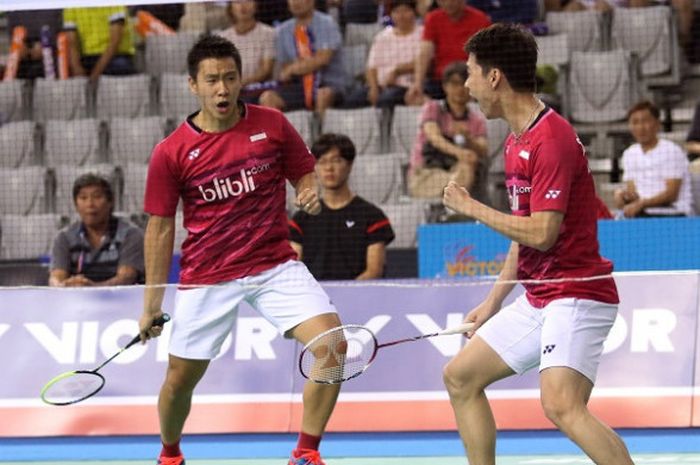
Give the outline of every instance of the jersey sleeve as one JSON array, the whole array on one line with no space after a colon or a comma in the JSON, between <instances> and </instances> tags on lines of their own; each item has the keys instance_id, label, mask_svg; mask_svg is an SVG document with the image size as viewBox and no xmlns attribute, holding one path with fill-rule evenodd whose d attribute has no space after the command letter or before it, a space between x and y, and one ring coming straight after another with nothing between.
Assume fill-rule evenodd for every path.
<instances>
[{"instance_id":1,"label":"jersey sleeve","mask_svg":"<svg viewBox=\"0 0 700 465\"><path fill-rule=\"evenodd\" d=\"M303 176L313 171L315 166L315 160L313 156L299 134L296 130L282 113L278 113L283 141L281 149L282 150L283 172L284 176L291 181L295 182Z\"/></svg>"},{"instance_id":2,"label":"jersey sleeve","mask_svg":"<svg viewBox=\"0 0 700 465\"><path fill-rule=\"evenodd\" d=\"M144 211L150 214L165 217L171 217L175 216L180 194L179 178L173 166L173 162L170 158L162 142L155 147L150 162L147 176L144 203Z\"/></svg>"},{"instance_id":3,"label":"jersey sleeve","mask_svg":"<svg viewBox=\"0 0 700 465\"><path fill-rule=\"evenodd\" d=\"M558 211L566 214L572 183L580 162L576 157L584 157L583 148L570 147L553 140L542 143L531 156L531 180L532 190L530 198L530 211Z\"/></svg>"},{"instance_id":4,"label":"jersey sleeve","mask_svg":"<svg viewBox=\"0 0 700 465\"><path fill-rule=\"evenodd\" d=\"M368 244L382 243L387 244L391 243L394 240L395 236L394 232L389 220L381 209L372 205L369 206L372 207L368 209L367 227L366 231Z\"/></svg>"},{"instance_id":5,"label":"jersey sleeve","mask_svg":"<svg viewBox=\"0 0 700 465\"><path fill-rule=\"evenodd\" d=\"M304 212L299 211L294 214L292 218L288 220L289 232L289 237L290 241L300 244L303 244L304 234L303 226L304 224Z\"/></svg>"}]
</instances>

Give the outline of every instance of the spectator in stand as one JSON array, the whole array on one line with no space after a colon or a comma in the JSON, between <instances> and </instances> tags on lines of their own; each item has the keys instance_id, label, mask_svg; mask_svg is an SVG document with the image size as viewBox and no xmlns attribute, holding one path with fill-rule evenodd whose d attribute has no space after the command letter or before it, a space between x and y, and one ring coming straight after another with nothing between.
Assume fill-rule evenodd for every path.
<instances>
[{"instance_id":1,"label":"spectator in stand","mask_svg":"<svg viewBox=\"0 0 700 465\"><path fill-rule=\"evenodd\" d=\"M48 29L46 32L55 62L57 34L62 30L62 10L56 9L53 10L11 11L6 13L7 17L9 37L12 41L12 34L15 27L23 26L26 30L26 36L23 49L20 54L20 61L16 78L21 79L32 79L45 76L41 38L42 29L45 25Z\"/></svg>"},{"instance_id":2,"label":"spectator in stand","mask_svg":"<svg viewBox=\"0 0 700 465\"><path fill-rule=\"evenodd\" d=\"M343 101L346 84L341 50L342 38L339 27L328 14L314 10L314 0L288 0L288 5L293 17L282 24L277 30L276 47L276 59L281 67L278 78L281 83L279 87L264 91L259 99L261 105L286 111L304 108L315 110L321 117L326 109Z\"/></svg>"},{"instance_id":3,"label":"spectator in stand","mask_svg":"<svg viewBox=\"0 0 700 465\"><path fill-rule=\"evenodd\" d=\"M235 0L230 2L228 12L233 25L219 34L235 44L240 51L243 65L242 74L242 89L240 97L244 102L255 103L261 92L261 83L271 80L275 58L275 29L256 20L257 0Z\"/></svg>"},{"instance_id":4,"label":"spectator in stand","mask_svg":"<svg viewBox=\"0 0 700 465\"><path fill-rule=\"evenodd\" d=\"M71 287L123 285L142 283L144 274L143 234L140 229L127 221L113 216L114 197L110 183L103 177L93 174L84 174L77 178L73 187L73 197L76 209L80 219L60 232L54 242L51 263L49 285Z\"/></svg>"},{"instance_id":5,"label":"spectator in stand","mask_svg":"<svg viewBox=\"0 0 700 465\"><path fill-rule=\"evenodd\" d=\"M700 103L698 103L695 108L692 123L687 136L685 147L690 161L694 161L700 157Z\"/></svg>"},{"instance_id":6,"label":"spectator in stand","mask_svg":"<svg viewBox=\"0 0 700 465\"><path fill-rule=\"evenodd\" d=\"M493 22L510 23L517 23L525 25L530 25L536 21L539 11L538 0L469 0L468 4L473 7L482 11L488 15Z\"/></svg>"},{"instance_id":7,"label":"spectator in stand","mask_svg":"<svg viewBox=\"0 0 700 465\"><path fill-rule=\"evenodd\" d=\"M389 107L404 103L408 105L423 104L422 100L405 100L406 92L413 81L415 64L422 34L423 26L416 23L416 0L392 0L390 8L390 14L394 25L387 27L375 36L368 57L366 76L367 84L367 100L372 106Z\"/></svg>"},{"instance_id":8,"label":"spectator in stand","mask_svg":"<svg viewBox=\"0 0 700 465\"><path fill-rule=\"evenodd\" d=\"M394 232L387 217L379 208L352 192L348 185L356 150L350 138L341 134L328 133L320 136L310 150L316 158L316 173L323 189L320 214L314 216L299 210L289 222L291 246L317 280L350 279L374 279L383 277L385 260L385 248L394 238Z\"/></svg>"},{"instance_id":9,"label":"spectator in stand","mask_svg":"<svg viewBox=\"0 0 700 465\"><path fill-rule=\"evenodd\" d=\"M411 196L421 198L439 198L448 182L453 180L471 192L480 190L477 181L482 185L485 180L476 178L480 165L487 154L486 121L480 111L470 109L467 105L470 99L469 91L464 85L468 77L466 63L462 60L451 64L444 69L442 83L447 99L441 100L429 100L423 107L420 126L412 152L408 174L408 188Z\"/></svg>"},{"instance_id":10,"label":"spectator in stand","mask_svg":"<svg viewBox=\"0 0 700 465\"><path fill-rule=\"evenodd\" d=\"M291 14L288 8L287 0L259 0L259 7L256 15L259 21L275 27L279 26L283 22L291 18ZM326 0L316 0L315 4L318 11L327 12L327 4Z\"/></svg>"},{"instance_id":11,"label":"spectator in stand","mask_svg":"<svg viewBox=\"0 0 700 465\"><path fill-rule=\"evenodd\" d=\"M129 22L126 7L122 6L113 6L109 7L75 8L68 8L63 11L63 18L64 28L68 33L70 48L70 68L72 76L88 76L91 82L96 82L102 74L113 75L125 75L135 73L134 58L133 28Z\"/></svg>"},{"instance_id":12,"label":"spectator in stand","mask_svg":"<svg viewBox=\"0 0 700 465\"><path fill-rule=\"evenodd\" d=\"M432 11L426 15L424 24L423 35L415 69L414 81L407 93L406 98L410 101L420 100L426 93L430 98L439 99L444 98L441 82L441 77L446 66L455 61L467 61L467 56L462 47L471 36L481 29L490 25L491 21L487 15L481 11L465 4L465 0L438 0L439 9ZM428 77L429 65L433 62L432 72Z\"/></svg>"},{"instance_id":13,"label":"spectator in stand","mask_svg":"<svg viewBox=\"0 0 700 465\"><path fill-rule=\"evenodd\" d=\"M630 131L636 142L624 151L622 158L624 188L617 190L614 195L616 207L622 210L625 218L646 217L688 216L692 214L692 197L690 187L689 162L681 147L673 142L657 137L661 126L659 109L650 101L642 101L633 106L628 113L628 120Z\"/></svg>"}]
</instances>

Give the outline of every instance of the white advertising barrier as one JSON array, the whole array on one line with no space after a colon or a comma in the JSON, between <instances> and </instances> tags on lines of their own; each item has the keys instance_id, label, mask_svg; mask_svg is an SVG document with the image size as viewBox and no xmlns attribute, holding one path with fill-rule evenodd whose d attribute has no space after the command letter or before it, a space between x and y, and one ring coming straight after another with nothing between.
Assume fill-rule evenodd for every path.
<instances>
[{"instance_id":1,"label":"white advertising barrier","mask_svg":"<svg viewBox=\"0 0 700 465\"><path fill-rule=\"evenodd\" d=\"M169 330L161 338L128 350L102 370L108 385L94 398L71 407L43 406L38 396L41 386L54 375L70 369L92 369L135 335L144 291L140 286L97 290L74 290L45 288L0 290L0 352L4 369L0 384L0 437L102 434L152 434L158 431L155 403L166 366ZM700 424L698 324L698 272L676 273L627 273L615 275L622 301L619 316L607 342L591 404L596 414L615 427L686 427ZM269 323L248 307L242 307L236 327L197 389L187 431L201 433L295 431L300 422L302 379L297 370L298 344L282 338ZM442 382L442 367L467 341L461 336L447 336L383 349L365 374L344 384L340 399L328 429L335 431L406 431L455 429L454 420ZM345 323L365 324L372 328L380 341L436 331L456 324L485 296L493 282L457 280L418 280L414 281L324 284ZM541 412L536 371L495 383L488 391L499 427L510 429L553 428ZM166 293L165 310L172 312L173 288Z\"/></svg>"}]
</instances>

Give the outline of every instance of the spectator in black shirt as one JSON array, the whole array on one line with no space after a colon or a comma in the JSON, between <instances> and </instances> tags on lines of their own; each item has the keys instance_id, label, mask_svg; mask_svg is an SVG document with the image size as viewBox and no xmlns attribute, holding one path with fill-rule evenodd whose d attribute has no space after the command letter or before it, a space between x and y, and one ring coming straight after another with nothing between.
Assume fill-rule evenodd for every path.
<instances>
[{"instance_id":1,"label":"spectator in black shirt","mask_svg":"<svg viewBox=\"0 0 700 465\"><path fill-rule=\"evenodd\" d=\"M313 144L311 151L316 158L316 172L323 190L320 215L313 216L301 211L297 212L289 222L291 245L317 280L361 279L373 279L382 277L385 263L385 248L394 238L394 233L388 219L379 208L353 193L347 185L356 153L355 146L346 135L328 133L323 135Z\"/></svg>"}]
</instances>

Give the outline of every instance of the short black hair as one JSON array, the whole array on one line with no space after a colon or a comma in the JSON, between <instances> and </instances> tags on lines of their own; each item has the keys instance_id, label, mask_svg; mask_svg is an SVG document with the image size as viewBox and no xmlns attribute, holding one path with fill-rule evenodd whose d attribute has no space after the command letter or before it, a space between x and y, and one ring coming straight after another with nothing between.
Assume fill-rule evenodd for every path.
<instances>
[{"instance_id":1,"label":"short black hair","mask_svg":"<svg viewBox=\"0 0 700 465\"><path fill-rule=\"evenodd\" d=\"M485 73L494 68L499 69L506 77L512 89L518 92L536 92L536 71L538 51L537 44L532 33L521 26L507 23L496 23L481 30L471 37L463 49L468 54L474 54L476 61L483 69Z\"/></svg>"},{"instance_id":2,"label":"short black hair","mask_svg":"<svg viewBox=\"0 0 700 465\"><path fill-rule=\"evenodd\" d=\"M660 120L661 114L659 108L655 104L648 100L643 100L633 105L629 110L627 114L627 119L629 120L633 114L639 111L648 110L653 117L657 120Z\"/></svg>"},{"instance_id":3,"label":"short black hair","mask_svg":"<svg viewBox=\"0 0 700 465\"><path fill-rule=\"evenodd\" d=\"M236 64L239 74L242 73L242 64L240 52L232 42L222 36L205 33L200 36L188 53L187 58L188 73L192 79L196 79L200 62L207 59L212 58L218 59L225 58L232 58Z\"/></svg>"},{"instance_id":4,"label":"short black hair","mask_svg":"<svg viewBox=\"0 0 700 465\"><path fill-rule=\"evenodd\" d=\"M417 0L391 0L389 3L388 9L389 15L396 7L403 6L407 6L412 9L417 14Z\"/></svg>"},{"instance_id":5,"label":"short black hair","mask_svg":"<svg viewBox=\"0 0 700 465\"><path fill-rule=\"evenodd\" d=\"M100 187L110 203L114 204L114 196L111 184L107 179L100 175L93 173L86 173L79 176L74 182L72 191L74 203L75 203L80 192L83 188L88 187L96 186Z\"/></svg>"},{"instance_id":6,"label":"short black hair","mask_svg":"<svg viewBox=\"0 0 700 465\"><path fill-rule=\"evenodd\" d=\"M444 83L449 81L453 75L457 75L464 81L466 81L468 77L468 70L467 66L465 62L461 60L452 62L445 67L442 74L442 82Z\"/></svg>"},{"instance_id":7,"label":"short black hair","mask_svg":"<svg viewBox=\"0 0 700 465\"><path fill-rule=\"evenodd\" d=\"M338 149L340 156L350 163L353 163L356 153L355 145L349 137L343 134L329 133L324 133L314 143L311 148L311 152L317 160L330 151L335 148Z\"/></svg>"}]
</instances>

